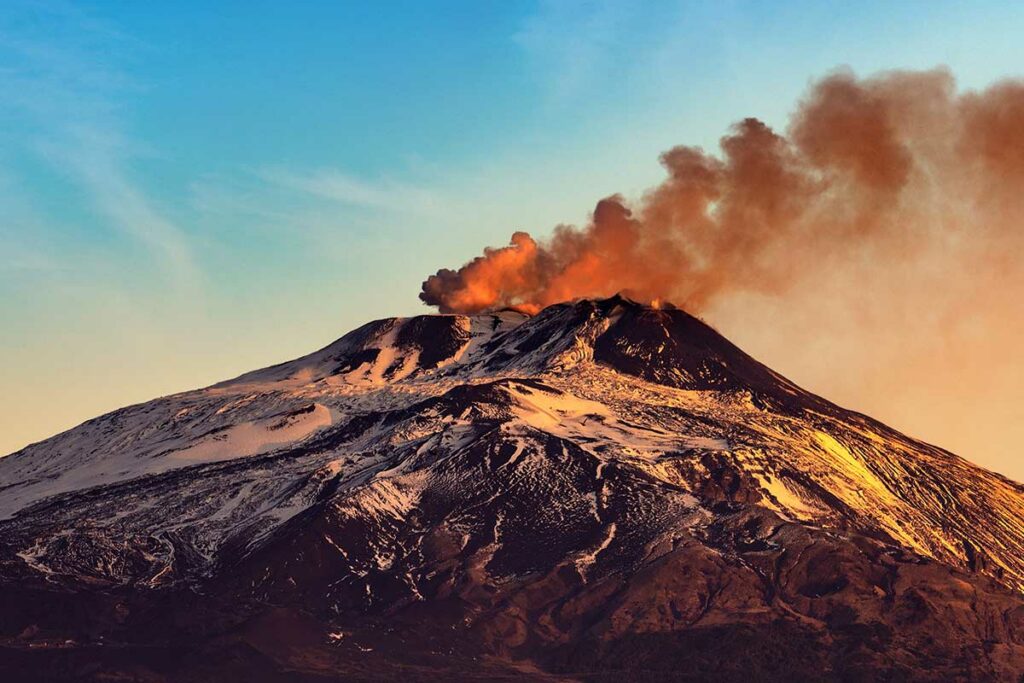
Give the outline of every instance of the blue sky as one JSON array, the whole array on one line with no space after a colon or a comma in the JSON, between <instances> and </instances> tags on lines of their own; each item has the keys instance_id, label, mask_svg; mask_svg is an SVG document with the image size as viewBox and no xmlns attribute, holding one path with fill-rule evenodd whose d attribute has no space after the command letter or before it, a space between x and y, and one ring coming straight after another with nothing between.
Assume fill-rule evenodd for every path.
<instances>
[{"instance_id":1,"label":"blue sky","mask_svg":"<svg viewBox=\"0 0 1024 683\"><path fill-rule=\"evenodd\" d=\"M1024 6L1007 3L530 2L372 3L322 2L12 2L0 5L0 383L0 452L6 452L120 405L205 384L312 350L370 318L421 311L416 297L421 279L441 266L456 266L488 244L504 244L515 228L543 233L559 222L582 222L596 199L616 191L634 197L662 177L656 155L680 142L712 148L731 122L752 114L780 128L811 80L845 64L861 75L892 68L952 67L962 87L978 87L1018 72L1024 61Z\"/></svg>"}]
</instances>

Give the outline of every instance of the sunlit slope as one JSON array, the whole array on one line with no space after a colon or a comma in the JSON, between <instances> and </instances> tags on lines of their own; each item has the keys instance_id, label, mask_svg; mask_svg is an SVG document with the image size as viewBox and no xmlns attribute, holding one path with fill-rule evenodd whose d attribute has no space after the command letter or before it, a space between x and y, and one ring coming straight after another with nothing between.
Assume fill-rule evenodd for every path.
<instances>
[{"instance_id":1,"label":"sunlit slope","mask_svg":"<svg viewBox=\"0 0 1024 683\"><path fill-rule=\"evenodd\" d=\"M428 316L372 322L308 356L209 387L116 411L0 460L0 586L17 605L26 586L45 587L10 614L12 648L30 647L17 636L32 624L54 588L102 602L111 590L143 611L162 596L201 595L238 620L272 609L296 610L315 622L284 667L352 667L378 651L382 668L412 657L438 657L443 670L473 670L476 655L551 672L602 669L643 651L643 665L678 669L671 652L689 653L688 667L765 666L760 648L797 642L806 672L884 670L914 679L915 664L925 652L940 678L954 679L967 669L979 680L995 680L1024 667L1024 492L1019 485L804 391L743 353L702 322L674 308L657 310L617 297L552 306L532 318L513 312L471 316ZM53 631L84 629L129 643L136 632L115 619L81 616ZM708 638L748 651L747 659L700 646ZM179 607L181 629L203 622L199 612ZM416 635L400 641L386 634L403 624ZM476 649L463 660L447 649L455 643ZM399 644L422 641L422 651Z\"/></svg>"}]
</instances>

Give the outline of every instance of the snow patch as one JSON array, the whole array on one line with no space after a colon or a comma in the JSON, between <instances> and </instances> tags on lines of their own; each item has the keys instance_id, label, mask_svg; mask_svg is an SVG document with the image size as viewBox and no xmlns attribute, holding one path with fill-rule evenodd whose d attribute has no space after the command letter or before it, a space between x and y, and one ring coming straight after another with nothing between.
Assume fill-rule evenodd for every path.
<instances>
[{"instance_id":1,"label":"snow patch","mask_svg":"<svg viewBox=\"0 0 1024 683\"><path fill-rule=\"evenodd\" d=\"M323 427L332 424L331 412L323 405L315 404L312 410L296 415L242 423L204 438L190 447L171 452L164 457L166 463L186 463L213 462L255 455L266 452L282 445L297 442ZM159 466L161 470L168 467Z\"/></svg>"}]
</instances>

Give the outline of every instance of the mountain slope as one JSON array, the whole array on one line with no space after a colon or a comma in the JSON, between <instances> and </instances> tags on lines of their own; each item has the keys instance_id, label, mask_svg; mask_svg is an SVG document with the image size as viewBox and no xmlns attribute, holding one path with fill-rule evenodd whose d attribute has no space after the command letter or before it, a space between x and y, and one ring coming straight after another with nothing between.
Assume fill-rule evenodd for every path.
<instances>
[{"instance_id":1,"label":"mountain slope","mask_svg":"<svg viewBox=\"0 0 1024 683\"><path fill-rule=\"evenodd\" d=\"M700 321L676 309L657 310L616 297L554 306L531 318L512 312L474 316L427 316L371 322L314 354L210 387L117 411L0 460L0 589L9 600L0 663L20 672L30 661L60 678L81 661L114 671L196 680L239 673L275 677L428 677L469 671L492 675L589 677L618 668L676 679L759 675L764 679L848 680L884 672L895 680L1002 680L1024 669L1024 490L1021 486L808 393L749 357ZM93 602L76 617L60 620L40 607L55 602ZM175 648L194 654L191 669L160 659ZM210 650L212 642L235 653L227 658Z\"/></svg>"}]
</instances>

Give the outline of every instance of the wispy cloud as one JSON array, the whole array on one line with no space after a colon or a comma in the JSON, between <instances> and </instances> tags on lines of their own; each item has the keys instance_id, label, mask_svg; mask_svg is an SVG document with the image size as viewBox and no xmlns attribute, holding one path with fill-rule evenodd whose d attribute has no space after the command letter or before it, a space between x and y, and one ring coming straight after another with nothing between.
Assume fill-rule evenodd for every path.
<instances>
[{"instance_id":1,"label":"wispy cloud","mask_svg":"<svg viewBox=\"0 0 1024 683\"><path fill-rule=\"evenodd\" d=\"M134 178L136 160L145 146L127 136L120 98L141 88L118 64L125 54L139 47L134 41L72 6L60 3L34 4L13 3L0 11L0 115L15 125L20 133L0 136L0 152L34 155L82 189L102 224L143 243L176 287L191 289L197 285L200 275L186 233L174 223Z\"/></svg>"},{"instance_id":2,"label":"wispy cloud","mask_svg":"<svg viewBox=\"0 0 1024 683\"><path fill-rule=\"evenodd\" d=\"M198 284L200 276L189 241L184 232L161 211L143 189L131 180L131 153L115 131L88 124L67 126L60 144L49 142L40 143L39 148L51 162L63 169L87 192L94 207L109 223L146 246L179 287L192 289Z\"/></svg>"},{"instance_id":3,"label":"wispy cloud","mask_svg":"<svg viewBox=\"0 0 1024 683\"><path fill-rule=\"evenodd\" d=\"M321 169L309 171L293 171L280 168L267 168L258 173L265 181L278 186L344 205L382 211L427 214L437 211L442 204L434 191L428 188L389 179L368 180L338 169Z\"/></svg>"}]
</instances>

